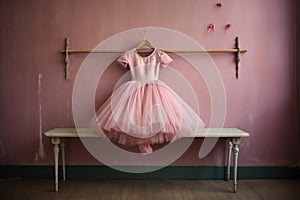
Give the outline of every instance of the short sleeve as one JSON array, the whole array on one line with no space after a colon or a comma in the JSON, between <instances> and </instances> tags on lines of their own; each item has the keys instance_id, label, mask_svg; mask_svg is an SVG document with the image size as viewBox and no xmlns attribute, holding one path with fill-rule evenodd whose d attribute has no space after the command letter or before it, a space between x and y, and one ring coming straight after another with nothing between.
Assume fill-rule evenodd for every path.
<instances>
[{"instance_id":1,"label":"short sleeve","mask_svg":"<svg viewBox=\"0 0 300 200\"><path fill-rule=\"evenodd\" d=\"M162 52L160 52L160 61L163 66L167 66L169 63L173 61L172 58L169 57L166 53Z\"/></svg>"},{"instance_id":2,"label":"short sleeve","mask_svg":"<svg viewBox=\"0 0 300 200\"><path fill-rule=\"evenodd\" d=\"M120 56L117 60L117 63L123 68L127 68L129 64L128 57L127 53L124 53L124 54Z\"/></svg>"}]
</instances>

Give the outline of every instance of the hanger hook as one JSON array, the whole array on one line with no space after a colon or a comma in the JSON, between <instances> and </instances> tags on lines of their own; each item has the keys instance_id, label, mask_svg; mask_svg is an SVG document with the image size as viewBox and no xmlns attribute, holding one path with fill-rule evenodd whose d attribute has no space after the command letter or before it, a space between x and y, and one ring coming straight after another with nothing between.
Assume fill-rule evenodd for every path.
<instances>
[{"instance_id":1,"label":"hanger hook","mask_svg":"<svg viewBox=\"0 0 300 200\"><path fill-rule=\"evenodd\" d=\"M147 31L143 31L143 34L144 40L147 40L148 32Z\"/></svg>"}]
</instances>

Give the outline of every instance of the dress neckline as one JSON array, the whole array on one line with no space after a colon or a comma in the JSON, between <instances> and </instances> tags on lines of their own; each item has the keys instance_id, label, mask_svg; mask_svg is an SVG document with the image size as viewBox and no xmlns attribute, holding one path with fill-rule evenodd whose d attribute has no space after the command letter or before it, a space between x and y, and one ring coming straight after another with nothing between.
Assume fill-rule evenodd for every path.
<instances>
[{"instance_id":1,"label":"dress neckline","mask_svg":"<svg viewBox=\"0 0 300 200\"><path fill-rule=\"evenodd\" d=\"M152 50L154 51L150 52L152 53L147 56L141 56L138 52L137 48L134 49L134 50L137 55L142 58L148 58L154 55L157 49L155 48Z\"/></svg>"}]
</instances>

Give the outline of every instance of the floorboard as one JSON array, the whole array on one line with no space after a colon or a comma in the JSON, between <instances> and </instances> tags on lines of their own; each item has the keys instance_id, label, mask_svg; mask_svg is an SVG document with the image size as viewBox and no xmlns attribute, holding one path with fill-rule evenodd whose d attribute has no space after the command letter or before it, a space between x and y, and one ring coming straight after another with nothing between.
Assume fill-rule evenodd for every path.
<instances>
[{"instance_id":1,"label":"floorboard","mask_svg":"<svg viewBox=\"0 0 300 200\"><path fill-rule=\"evenodd\" d=\"M28 200L66 200L70 199L75 200L94 200L98 199L125 200L175 200L179 199L194 200L221 200L252 200L263 199L278 200L293 199L300 200L300 180L239 180L238 193L232 193L232 182L228 182L220 180L107 180L91 181L85 180L81 181L77 180L68 180L64 182L60 182L60 187L58 192L53 191L53 180L10 179L0 179L0 199L5 200L25 199Z\"/></svg>"}]
</instances>

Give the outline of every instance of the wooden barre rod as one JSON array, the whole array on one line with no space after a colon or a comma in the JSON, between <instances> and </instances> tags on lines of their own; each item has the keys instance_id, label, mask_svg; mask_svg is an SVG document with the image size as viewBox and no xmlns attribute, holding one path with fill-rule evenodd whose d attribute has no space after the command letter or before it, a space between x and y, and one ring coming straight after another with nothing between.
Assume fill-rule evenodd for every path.
<instances>
[{"instance_id":1,"label":"wooden barre rod","mask_svg":"<svg viewBox=\"0 0 300 200\"><path fill-rule=\"evenodd\" d=\"M235 74L237 80L239 78L240 58L240 53L244 53L248 51L245 49L240 49L239 44L239 39L237 36L235 39L235 48L233 49L210 50L171 50L159 49L162 51L168 53L234 53L235 55L235 68L236 72ZM65 49L60 51L65 55L65 80L69 80L69 71L68 73L69 67L69 54L78 53L123 53L127 51L128 50L73 50L69 49L69 38L65 38ZM138 50L138 52L151 52L153 51L149 49L146 49L142 50Z\"/></svg>"},{"instance_id":2,"label":"wooden barre rod","mask_svg":"<svg viewBox=\"0 0 300 200\"><path fill-rule=\"evenodd\" d=\"M159 49L162 51L166 53L224 53L228 52L229 53L233 53L238 52L238 49L232 49L214 50L171 50ZM74 53L123 53L129 50L66 50L61 50L62 53L68 52L69 54ZM142 50L138 50L138 52L149 53L153 51L150 49L140 49ZM240 53L244 53L248 51L245 49L239 51Z\"/></svg>"}]
</instances>

